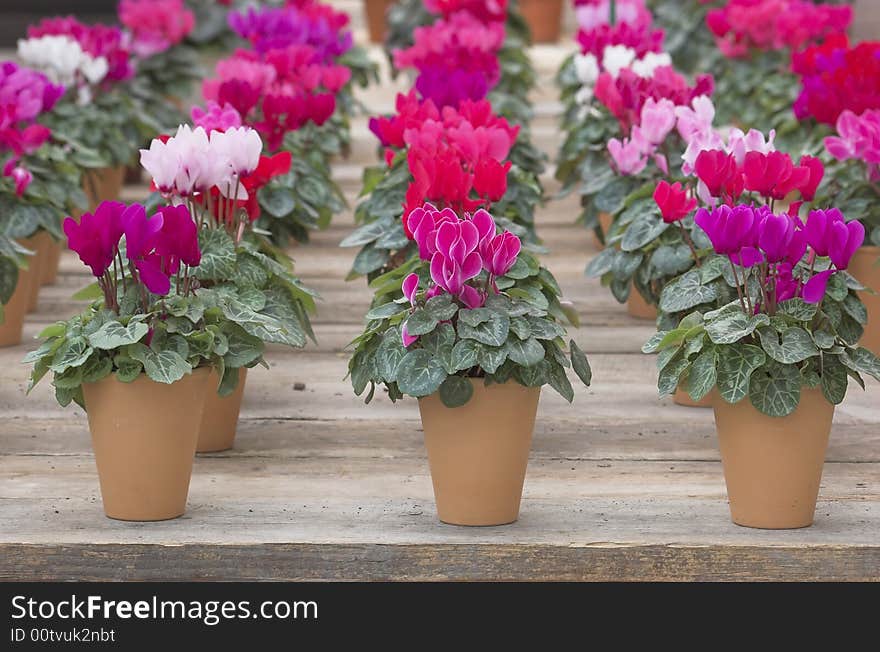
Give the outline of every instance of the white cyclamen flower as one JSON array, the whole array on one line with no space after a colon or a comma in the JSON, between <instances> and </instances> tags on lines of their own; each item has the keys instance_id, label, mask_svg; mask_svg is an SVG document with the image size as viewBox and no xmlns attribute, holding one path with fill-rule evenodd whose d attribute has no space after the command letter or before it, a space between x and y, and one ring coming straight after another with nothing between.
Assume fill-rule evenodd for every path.
<instances>
[{"instance_id":1,"label":"white cyclamen flower","mask_svg":"<svg viewBox=\"0 0 880 652\"><path fill-rule=\"evenodd\" d=\"M18 55L27 66L40 70L53 82L67 86L71 86L78 81L77 74L81 75L90 84L94 85L103 81L109 69L108 63L104 57L93 57L86 53L74 39L61 35L51 35L35 38L18 40Z\"/></svg>"},{"instance_id":2,"label":"white cyclamen flower","mask_svg":"<svg viewBox=\"0 0 880 652\"><path fill-rule=\"evenodd\" d=\"M666 66L672 66L671 56L667 52L659 53L649 52L641 59L633 61L630 67L634 73L641 77L646 78L652 77L656 68Z\"/></svg>"},{"instance_id":3,"label":"white cyclamen flower","mask_svg":"<svg viewBox=\"0 0 880 652\"><path fill-rule=\"evenodd\" d=\"M212 131L210 138L210 143L217 156L228 159L231 166L232 173L237 176L245 175L254 171L259 164L263 146L260 135L250 127L243 126L229 129L224 132Z\"/></svg>"},{"instance_id":4,"label":"white cyclamen flower","mask_svg":"<svg viewBox=\"0 0 880 652\"><path fill-rule=\"evenodd\" d=\"M628 67L636 59L636 54L635 50L623 45L614 45L606 47L603 53L603 59L602 63L603 69L616 78L622 69Z\"/></svg>"},{"instance_id":5,"label":"white cyclamen flower","mask_svg":"<svg viewBox=\"0 0 880 652\"><path fill-rule=\"evenodd\" d=\"M592 53L580 54L574 57L574 63L577 77L580 82L585 85L593 86L598 78L600 72L598 62L596 58Z\"/></svg>"}]
</instances>

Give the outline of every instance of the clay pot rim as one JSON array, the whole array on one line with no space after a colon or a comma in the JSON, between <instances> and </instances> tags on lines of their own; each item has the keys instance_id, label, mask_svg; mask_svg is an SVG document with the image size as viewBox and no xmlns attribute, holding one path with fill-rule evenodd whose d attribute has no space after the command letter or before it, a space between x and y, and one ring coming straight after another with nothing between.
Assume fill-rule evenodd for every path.
<instances>
[{"instance_id":1,"label":"clay pot rim","mask_svg":"<svg viewBox=\"0 0 880 652\"><path fill-rule=\"evenodd\" d=\"M132 385L137 382L146 379L147 381L162 385L167 383L160 383L149 378L146 373L142 371L132 382L124 382L117 379L115 371L110 371L112 372L100 380L90 383L83 383L83 386L88 385L95 385L112 379L125 385ZM173 383L167 384L169 387L183 380L190 375L201 375L204 373L209 373L213 366L207 365L209 366L200 366L195 368L188 374Z\"/></svg>"},{"instance_id":2,"label":"clay pot rim","mask_svg":"<svg viewBox=\"0 0 880 652\"><path fill-rule=\"evenodd\" d=\"M493 390L507 387L511 385L515 385L521 387L525 390L542 390L544 386L532 387L524 385L513 378L508 380L503 383L493 382L489 384L476 381L485 381L485 377L463 377L467 380L470 381L474 388L474 391L481 390ZM418 397L419 403L423 400L439 394L439 390L427 396ZM455 408L447 408L450 409L457 409Z\"/></svg>"},{"instance_id":3,"label":"clay pot rim","mask_svg":"<svg viewBox=\"0 0 880 652\"><path fill-rule=\"evenodd\" d=\"M748 394L741 400L736 403L730 403L721 397L716 384L707 395L711 400L713 408L716 403L722 403L732 407L737 406L746 401L763 416L772 419L779 419L781 420L789 418L792 414L779 417L765 414L751 402L750 396ZM798 407L800 407L800 399L802 399L805 390L812 391L817 390L822 399L836 409L837 405L830 402L822 391L821 386L817 387L811 387L802 383L801 386L801 396L799 399Z\"/></svg>"}]
</instances>

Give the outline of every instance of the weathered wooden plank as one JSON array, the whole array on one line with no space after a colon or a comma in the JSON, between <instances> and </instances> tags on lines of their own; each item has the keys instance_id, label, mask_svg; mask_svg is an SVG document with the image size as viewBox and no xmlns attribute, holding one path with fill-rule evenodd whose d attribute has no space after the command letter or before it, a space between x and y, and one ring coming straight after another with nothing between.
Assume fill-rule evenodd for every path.
<instances>
[{"instance_id":1,"label":"weathered wooden plank","mask_svg":"<svg viewBox=\"0 0 880 652\"><path fill-rule=\"evenodd\" d=\"M627 581L877 581L880 553L878 547L827 546L820 548L764 546L693 546L681 545L625 546L596 544L588 546L452 545L386 545L354 544L329 546L308 544L265 544L257 546L188 544L171 546L131 545L44 545L12 544L0 546L0 581L119 581L123 580L272 581Z\"/></svg>"},{"instance_id":2,"label":"weathered wooden plank","mask_svg":"<svg viewBox=\"0 0 880 652\"><path fill-rule=\"evenodd\" d=\"M235 449L211 456L235 458L371 458L424 457L425 453L420 422L415 414L391 421L372 419L326 420L310 420L249 417L251 407L246 405L238 430ZM588 427L578 420L541 418L536 425L532 451L533 459L613 461L617 460L688 461L714 461L719 459L716 437L710 421L682 419L679 411L668 411L666 420L647 423L605 424ZM91 453L91 443L84 415L67 413L66 418L11 419L3 422L0 455L87 455ZM880 429L873 423L838 423L834 427L827 456L828 462L880 462Z\"/></svg>"}]
</instances>

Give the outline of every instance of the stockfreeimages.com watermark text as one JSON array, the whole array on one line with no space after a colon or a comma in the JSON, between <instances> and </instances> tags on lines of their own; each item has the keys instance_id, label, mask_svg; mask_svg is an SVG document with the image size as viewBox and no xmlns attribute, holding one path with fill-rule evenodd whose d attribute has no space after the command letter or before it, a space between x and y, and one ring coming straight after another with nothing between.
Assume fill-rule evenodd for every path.
<instances>
[{"instance_id":1,"label":"stockfreeimages.com watermark text","mask_svg":"<svg viewBox=\"0 0 880 652\"><path fill-rule=\"evenodd\" d=\"M210 628L224 621L252 619L275 620L318 620L318 604L314 601L265 601L261 602L222 600L178 600L160 599L157 595L145 600L110 600L98 595L78 596L73 594L68 598L57 600L39 600L23 595L13 596L11 603L12 621L28 621L26 626L12 628L9 639L13 642L62 640L66 641L107 642L115 640L115 632L111 629L78 628L63 631L40 626L41 621L93 621L97 624L134 620L178 621L182 620L197 621Z\"/></svg>"}]
</instances>

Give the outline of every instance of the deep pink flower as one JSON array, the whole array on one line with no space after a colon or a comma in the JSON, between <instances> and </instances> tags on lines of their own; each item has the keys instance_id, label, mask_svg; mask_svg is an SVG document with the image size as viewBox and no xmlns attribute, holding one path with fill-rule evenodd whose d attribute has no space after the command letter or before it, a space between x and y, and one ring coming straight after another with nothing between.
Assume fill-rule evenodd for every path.
<instances>
[{"instance_id":1,"label":"deep pink flower","mask_svg":"<svg viewBox=\"0 0 880 652\"><path fill-rule=\"evenodd\" d=\"M489 241L486 247L486 253L483 260L483 266L492 276L497 277L504 276L513 266L521 250L521 242L519 238L510 232L506 231L497 235Z\"/></svg>"},{"instance_id":2,"label":"deep pink flower","mask_svg":"<svg viewBox=\"0 0 880 652\"><path fill-rule=\"evenodd\" d=\"M473 186L479 196L487 198L493 202L501 200L507 192L507 176L513 162L509 161L503 164L490 157L484 157L479 160L474 170Z\"/></svg>"},{"instance_id":3,"label":"deep pink flower","mask_svg":"<svg viewBox=\"0 0 880 652\"><path fill-rule=\"evenodd\" d=\"M865 236L865 228L859 221L855 220L847 223L836 221L829 223L829 229L830 239L829 256L832 262L839 271L847 269L854 254L863 244Z\"/></svg>"},{"instance_id":4,"label":"deep pink flower","mask_svg":"<svg viewBox=\"0 0 880 652\"><path fill-rule=\"evenodd\" d=\"M483 262L477 248L479 244L479 234L475 225L467 220L443 223L437 231L436 242L437 250L433 255L431 261L431 275L434 283L456 297L461 293L465 283L478 275L483 267Z\"/></svg>"},{"instance_id":5,"label":"deep pink flower","mask_svg":"<svg viewBox=\"0 0 880 652\"><path fill-rule=\"evenodd\" d=\"M162 52L179 43L191 32L195 25L195 15L184 6L183 0L120 0L118 11L120 22L129 29L133 36L132 51L139 56L146 57Z\"/></svg>"},{"instance_id":6,"label":"deep pink flower","mask_svg":"<svg viewBox=\"0 0 880 652\"><path fill-rule=\"evenodd\" d=\"M197 106L193 106L191 110L191 115L194 126L201 127L210 134L213 130L224 132L229 129L240 127L242 126L242 119L240 114L234 107L229 104L220 105L213 101L208 101L206 108Z\"/></svg>"},{"instance_id":7,"label":"deep pink flower","mask_svg":"<svg viewBox=\"0 0 880 652\"><path fill-rule=\"evenodd\" d=\"M101 277L112 264L118 248L119 241L123 233L122 216L126 209L125 205L120 202L102 202L93 213L84 213L78 221L68 217L63 224L64 231L67 236L69 248L78 254L81 261L90 268L95 277Z\"/></svg>"},{"instance_id":8,"label":"deep pink flower","mask_svg":"<svg viewBox=\"0 0 880 652\"><path fill-rule=\"evenodd\" d=\"M712 197L723 197L736 198L742 193L744 184L743 175L738 166L734 155L721 150L704 150L698 156L694 166L697 177L704 183Z\"/></svg>"},{"instance_id":9,"label":"deep pink flower","mask_svg":"<svg viewBox=\"0 0 880 652\"><path fill-rule=\"evenodd\" d=\"M680 221L692 211L693 211L697 204L696 198L688 198L687 190L683 188L680 183L675 183L671 185L666 181L662 180L658 184L653 195L654 200L660 209L664 222L669 223Z\"/></svg>"}]
</instances>

